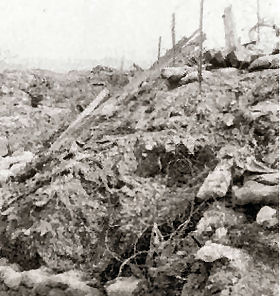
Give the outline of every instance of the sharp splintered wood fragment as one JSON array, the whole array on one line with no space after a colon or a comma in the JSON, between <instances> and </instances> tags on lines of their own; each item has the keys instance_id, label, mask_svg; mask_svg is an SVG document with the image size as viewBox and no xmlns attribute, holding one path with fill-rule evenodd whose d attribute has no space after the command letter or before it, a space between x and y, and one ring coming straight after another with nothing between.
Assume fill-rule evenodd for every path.
<instances>
[{"instance_id":1,"label":"sharp splintered wood fragment","mask_svg":"<svg viewBox=\"0 0 280 296\"><path fill-rule=\"evenodd\" d=\"M84 125L85 122L90 122L91 119L94 115L93 111L102 103L108 98L109 94L109 90L105 88L98 95L83 112L79 114L79 115L60 136L52 145L50 149L52 152L59 150L60 147L66 142L67 142L75 137L75 133L77 129Z\"/></svg>"}]
</instances>

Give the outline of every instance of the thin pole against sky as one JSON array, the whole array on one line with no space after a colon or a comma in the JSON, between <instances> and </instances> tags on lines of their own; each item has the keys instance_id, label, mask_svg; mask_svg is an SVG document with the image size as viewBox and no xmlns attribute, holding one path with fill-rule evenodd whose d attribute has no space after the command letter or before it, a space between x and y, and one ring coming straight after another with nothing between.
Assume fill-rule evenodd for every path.
<instances>
[{"instance_id":1,"label":"thin pole against sky","mask_svg":"<svg viewBox=\"0 0 280 296\"><path fill-rule=\"evenodd\" d=\"M175 45L176 41L175 32L175 13L173 13L172 16L172 29L171 27L172 34L172 38L173 54L173 66L175 66Z\"/></svg>"},{"instance_id":2,"label":"thin pole against sky","mask_svg":"<svg viewBox=\"0 0 280 296\"><path fill-rule=\"evenodd\" d=\"M158 61L159 61L161 53L161 42L162 38L160 35L158 43Z\"/></svg>"},{"instance_id":3,"label":"thin pole against sky","mask_svg":"<svg viewBox=\"0 0 280 296\"><path fill-rule=\"evenodd\" d=\"M260 5L259 0L257 0L257 41L260 42Z\"/></svg>"},{"instance_id":4,"label":"thin pole against sky","mask_svg":"<svg viewBox=\"0 0 280 296\"><path fill-rule=\"evenodd\" d=\"M202 49L203 39L203 10L204 0L201 0L200 5L200 19L199 30L200 34L199 49L199 55L198 70L198 74L199 90L200 95L201 93L202 75L202 53L203 47Z\"/></svg>"}]
</instances>

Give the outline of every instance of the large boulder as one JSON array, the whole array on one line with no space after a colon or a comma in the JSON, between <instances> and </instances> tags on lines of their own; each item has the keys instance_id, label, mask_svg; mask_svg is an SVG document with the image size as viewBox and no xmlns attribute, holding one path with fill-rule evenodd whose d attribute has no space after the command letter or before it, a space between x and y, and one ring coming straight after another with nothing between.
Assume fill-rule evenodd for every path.
<instances>
[{"instance_id":1,"label":"large boulder","mask_svg":"<svg viewBox=\"0 0 280 296\"><path fill-rule=\"evenodd\" d=\"M278 204L279 200L278 201L279 195L279 186L277 185L271 186L262 184L255 181L248 181L240 188L236 186L233 186L232 190L234 201L236 204L240 205L244 205L252 203L253 204Z\"/></svg>"},{"instance_id":2,"label":"large boulder","mask_svg":"<svg viewBox=\"0 0 280 296\"><path fill-rule=\"evenodd\" d=\"M268 55L260 57L251 63L248 69L250 70L248 71L253 71L267 69L275 69L279 68L279 54L275 54L277 55Z\"/></svg>"},{"instance_id":3,"label":"large boulder","mask_svg":"<svg viewBox=\"0 0 280 296\"><path fill-rule=\"evenodd\" d=\"M182 67L166 67L161 70L161 77L165 79L167 79L171 82L178 82L187 74L193 71L193 68L186 66Z\"/></svg>"}]
</instances>

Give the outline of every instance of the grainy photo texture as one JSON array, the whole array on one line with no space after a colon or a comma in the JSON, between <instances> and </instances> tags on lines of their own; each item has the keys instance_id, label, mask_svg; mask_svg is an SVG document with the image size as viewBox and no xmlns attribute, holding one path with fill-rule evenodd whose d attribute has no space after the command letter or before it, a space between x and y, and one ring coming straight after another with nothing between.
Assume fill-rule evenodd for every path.
<instances>
[{"instance_id":1,"label":"grainy photo texture","mask_svg":"<svg viewBox=\"0 0 280 296\"><path fill-rule=\"evenodd\" d=\"M277 0L19 0L0 0L0 286L0 296L261 296L277 296L279 268L278 252L279 146L279 58L280 6Z\"/></svg>"}]
</instances>

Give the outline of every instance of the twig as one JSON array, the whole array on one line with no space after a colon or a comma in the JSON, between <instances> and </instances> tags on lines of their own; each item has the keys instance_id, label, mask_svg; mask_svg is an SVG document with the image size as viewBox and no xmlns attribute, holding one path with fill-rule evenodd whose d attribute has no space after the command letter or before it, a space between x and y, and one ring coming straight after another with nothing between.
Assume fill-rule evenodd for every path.
<instances>
[{"instance_id":1,"label":"twig","mask_svg":"<svg viewBox=\"0 0 280 296\"><path fill-rule=\"evenodd\" d=\"M172 233L169 239L170 242L176 234L180 231L185 230L185 229L190 221L193 215L193 214L197 213L200 209L205 203L205 201L202 202L199 207L197 207L194 211L194 200L192 200L191 209L190 214L188 219L178 226L176 230Z\"/></svg>"},{"instance_id":2,"label":"twig","mask_svg":"<svg viewBox=\"0 0 280 296\"><path fill-rule=\"evenodd\" d=\"M126 259L121 265L119 270L118 277L120 277L122 273L124 266L128 264L129 262L130 261L135 258L139 255L146 254L150 252L148 251L142 251L140 252L139 252Z\"/></svg>"}]
</instances>

